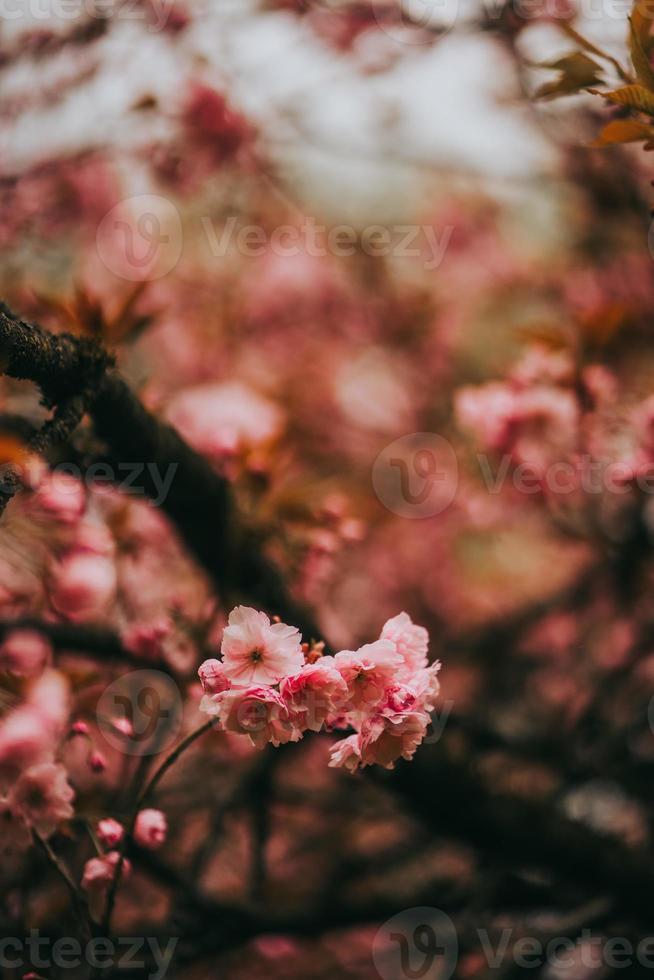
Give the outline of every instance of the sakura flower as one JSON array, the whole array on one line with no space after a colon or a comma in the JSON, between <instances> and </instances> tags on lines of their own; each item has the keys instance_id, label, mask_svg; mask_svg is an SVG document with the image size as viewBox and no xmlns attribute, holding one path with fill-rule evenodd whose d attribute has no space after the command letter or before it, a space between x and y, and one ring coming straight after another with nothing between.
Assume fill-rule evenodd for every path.
<instances>
[{"instance_id":1,"label":"sakura flower","mask_svg":"<svg viewBox=\"0 0 654 980\"><path fill-rule=\"evenodd\" d=\"M387 639L381 639L373 643L364 645L356 651L343 651L337 654L334 659L335 665L347 685L348 699L348 708L356 713L366 713L376 706L382 698L385 691L394 681L396 671L403 666L403 661L394 644Z\"/></svg>"},{"instance_id":2,"label":"sakura flower","mask_svg":"<svg viewBox=\"0 0 654 980\"><path fill-rule=\"evenodd\" d=\"M222 662L214 658L204 661L198 670L198 674L205 694L212 694L219 693L225 690L230 686L226 675L224 666Z\"/></svg>"},{"instance_id":3,"label":"sakura flower","mask_svg":"<svg viewBox=\"0 0 654 980\"><path fill-rule=\"evenodd\" d=\"M0 647L0 668L27 677L39 674L51 656L51 647L48 641L39 633L33 630L23 629L16 629L11 632Z\"/></svg>"},{"instance_id":4,"label":"sakura flower","mask_svg":"<svg viewBox=\"0 0 654 980\"><path fill-rule=\"evenodd\" d=\"M30 509L37 509L45 515L66 524L73 524L80 519L84 511L86 502L84 488L81 482L67 473L46 473L40 482L30 503Z\"/></svg>"},{"instance_id":5,"label":"sakura flower","mask_svg":"<svg viewBox=\"0 0 654 980\"><path fill-rule=\"evenodd\" d=\"M579 422L579 407L577 398L571 391L553 387L537 386L520 392L510 421L511 427L510 444L508 448L518 460L532 465L538 470L543 470L550 461L573 450Z\"/></svg>"},{"instance_id":6,"label":"sakura flower","mask_svg":"<svg viewBox=\"0 0 654 980\"><path fill-rule=\"evenodd\" d=\"M28 766L43 761L50 755L52 747L52 732L47 719L32 705L22 705L5 715L0 724L0 768L5 774L15 773Z\"/></svg>"},{"instance_id":7,"label":"sakura flower","mask_svg":"<svg viewBox=\"0 0 654 980\"><path fill-rule=\"evenodd\" d=\"M53 567L50 591L50 600L56 611L73 620L89 619L102 614L113 600L116 587L116 570L112 560L103 556L82 551L73 551Z\"/></svg>"},{"instance_id":8,"label":"sakura flower","mask_svg":"<svg viewBox=\"0 0 654 980\"><path fill-rule=\"evenodd\" d=\"M234 159L252 141L254 134L254 128L241 113L230 105L225 95L201 83L195 82L191 87L183 113L183 122L187 139L193 147L192 157L206 154L207 158L214 166L220 166L229 160Z\"/></svg>"},{"instance_id":9,"label":"sakura flower","mask_svg":"<svg viewBox=\"0 0 654 980\"><path fill-rule=\"evenodd\" d=\"M10 791L8 799L13 810L21 814L27 823L32 826L42 835L49 836L62 821L69 819L74 815L71 803L74 797L74 791L68 782L65 768L61 764L43 763L32 767L25 771Z\"/></svg>"},{"instance_id":10,"label":"sakura flower","mask_svg":"<svg viewBox=\"0 0 654 980\"><path fill-rule=\"evenodd\" d=\"M363 725L360 736L359 745L362 766L377 764L390 769L399 758L410 760L425 736L429 722L429 717L426 712L409 707L400 707L396 705L392 708L387 708Z\"/></svg>"},{"instance_id":11,"label":"sakura flower","mask_svg":"<svg viewBox=\"0 0 654 980\"><path fill-rule=\"evenodd\" d=\"M225 673L228 679L235 685L274 685L284 677L297 672L303 664L303 655L301 647L301 636L296 628L282 623L271 624L268 616L249 607L238 606L231 612L225 629L221 648Z\"/></svg>"},{"instance_id":12,"label":"sakura flower","mask_svg":"<svg viewBox=\"0 0 654 980\"><path fill-rule=\"evenodd\" d=\"M86 890L90 890L99 886L106 889L114 878L120 859L120 853L114 850L101 857L93 858L86 862L81 886ZM128 861L124 858L123 863L122 874L127 875L131 869Z\"/></svg>"},{"instance_id":13,"label":"sakura flower","mask_svg":"<svg viewBox=\"0 0 654 980\"><path fill-rule=\"evenodd\" d=\"M117 844L121 841L124 835L124 828L119 822L112 818L107 818L100 821L97 826L97 836L100 843L109 848L115 848Z\"/></svg>"},{"instance_id":14,"label":"sakura flower","mask_svg":"<svg viewBox=\"0 0 654 980\"><path fill-rule=\"evenodd\" d=\"M159 810L153 809L144 809L138 813L134 829L134 838L137 844L147 849L154 850L161 846L165 841L167 833L167 823L165 815Z\"/></svg>"},{"instance_id":15,"label":"sakura flower","mask_svg":"<svg viewBox=\"0 0 654 980\"><path fill-rule=\"evenodd\" d=\"M121 856L119 852L114 850L103 856L90 859L86 862L81 884L83 889L87 892L91 914L94 919L99 919L104 906L105 897L116 875L118 867L121 861ZM129 861L123 857L121 875L122 880L128 877L131 872L131 866Z\"/></svg>"},{"instance_id":16,"label":"sakura flower","mask_svg":"<svg viewBox=\"0 0 654 980\"><path fill-rule=\"evenodd\" d=\"M314 663L305 664L299 672L283 679L280 686L280 693L295 722L305 730L319 731L325 723L327 717L339 709L347 695L347 686L341 674L336 668L334 657L323 657Z\"/></svg>"},{"instance_id":17,"label":"sakura flower","mask_svg":"<svg viewBox=\"0 0 654 980\"><path fill-rule=\"evenodd\" d=\"M217 460L270 442L280 434L282 427L282 412L276 405L250 388L238 382L226 383L210 383L184 389L174 396L167 409L167 418L191 444L195 449Z\"/></svg>"},{"instance_id":18,"label":"sakura flower","mask_svg":"<svg viewBox=\"0 0 654 980\"><path fill-rule=\"evenodd\" d=\"M353 773L358 769L361 762L361 757L359 745L359 735L355 734L350 736L335 743L331 749L329 767L342 767Z\"/></svg>"},{"instance_id":19,"label":"sakura flower","mask_svg":"<svg viewBox=\"0 0 654 980\"><path fill-rule=\"evenodd\" d=\"M254 744L260 748L271 742L275 746L291 741L297 741L302 734L293 726L288 709L279 693L269 687L256 686L249 688L235 688L202 700L201 709L217 715L225 731L248 735Z\"/></svg>"},{"instance_id":20,"label":"sakura flower","mask_svg":"<svg viewBox=\"0 0 654 980\"><path fill-rule=\"evenodd\" d=\"M427 666L428 634L426 629L413 623L407 613L402 612L385 623L379 638L393 643L397 652L401 656L407 673L412 674L416 671Z\"/></svg>"},{"instance_id":21,"label":"sakura flower","mask_svg":"<svg viewBox=\"0 0 654 980\"><path fill-rule=\"evenodd\" d=\"M423 708L428 712L433 711L436 705L436 701L440 692L440 682L438 677L441 667L440 661L436 661L425 669L420 671L411 678L411 687L417 695Z\"/></svg>"},{"instance_id":22,"label":"sakura flower","mask_svg":"<svg viewBox=\"0 0 654 980\"><path fill-rule=\"evenodd\" d=\"M52 738L56 738L63 732L69 721L69 687L64 675L59 671L52 669L46 669L31 685L28 693L27 704L37 710L42 719L43 724L47 726Z\"/></svg>"},{"instance_id":23,"label":"sakura flower","mask_svg":"<svg viewBox=\"0 0 654 980\"><path fill-rule=\"evenodd\" d=\"M502 382L492 382L478 387L461 388L455 397L455 410L459 423L473 432L487 450L511 453L516 461L528 464L538 471L542 471L553 459L573 450L579 422L579 407L577 399L571 390L544 384L523 388Z\"/></svg>"},{"instance_id":24,"label":"sakura flower","mask_svg":"<svg viewBox=\"0 0 654 980\"><path fill-rule=\"evenodd\" d=\"M498 451L503 450L508 437L510 420L515 410L516 396L514 392L507 384L500 382L491 382L478 387L466 386L457 391L454 401L455 415L460 425L474 433L485 448Z\"/></svg>"},{"instance_id":25,"label":"sakura flower","mask_svg":"<svg viewBox=\"0 0 654 980\"><path fill-rule=\"evenodd\" d=\"M123 633L123 643L127 649L140 656L155 659L163 658L164 651L164 641L172 633L173 627L172 622L166 616L148 624L138 623L131 624Z\"/></svg>"},{"instance_id":26,"label":"sakura flower","mask_svg":"<svg viewBox=\"0 0 654 980\"><path fill-rule=\"evenodd\" d=\"M68 722L68 689L65 681L58 671L47 669L29 687L26 701L7 713L0 721L0 770L6 775L15 775L22 770L38 763L52 760L53 745L64 732Z\"/></svg>"}]
</instances>

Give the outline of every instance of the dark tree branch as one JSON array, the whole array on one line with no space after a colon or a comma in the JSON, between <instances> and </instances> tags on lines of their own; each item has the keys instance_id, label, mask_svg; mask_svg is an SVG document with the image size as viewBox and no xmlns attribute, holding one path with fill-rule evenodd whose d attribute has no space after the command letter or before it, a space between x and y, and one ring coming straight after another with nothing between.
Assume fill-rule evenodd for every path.
<instances>
[{"instance_id":1,"label":"dark tree branch","mask_svg":"<svg viewBox=\"0 0 654 980\"><path fill-rule=\"evenodd\" d=\"M120 480L127 466L149 464L159 472L174 472L172 483L162 507L179 530L191 552L209 573L221 592L237 599L246 595L265 608L297 625L307 639L321 635L308 613L290 598L278 569L264 557L254 531L241 527L228 481L221 476L168 425L150 415L113 367L113 360L95 341L66 334L54 335L33 324L22 321L5 306L0 304L0 367L9 377L32 380L40 389L47 407L58 407L62 414L51 421L58 435L69 434L70 426L86 409L91 417L98 436L107 443ZM155 499L159 492L146 465L144 491Z\"/></svg>"}]
</instances>

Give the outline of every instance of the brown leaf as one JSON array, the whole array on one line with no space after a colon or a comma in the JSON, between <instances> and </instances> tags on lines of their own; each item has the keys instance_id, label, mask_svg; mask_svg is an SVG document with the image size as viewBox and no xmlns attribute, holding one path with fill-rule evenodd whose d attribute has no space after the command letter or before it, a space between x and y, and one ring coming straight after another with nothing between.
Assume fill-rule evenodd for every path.
<instances>
[{"instance_id":1,"label":"brown leaf","mask_svg":"<svg viewBox=\"0 0 654 980\"><path fill-rule=\"evenodd\" d=\"M590 92L600 96L606 100L616 104L624 105L650 115L654 115L654 94L648 89L641 85L628 85L612 91L604 92L591 89Z\"/></svg>"},{"instance_id":2,"label":"brown leaf","mask_svg":"<svg viewBox=\"0 0 654 980\"><path fill-rule=\"evenodd\" d=\"M639 27L637 28L632 15L630 19L630 55L638 80L647 88L654 91L654 73L649 61L649 53L651 49L651 37L642 33L645 25L648 32L651 25L651 19L639 22Z\"/></svg>"},{"instance_id":3,"label":"brown leaf","mask_svg":"<svg viewBox=\"0 0 654 980\"><path fill-rule=\"evenodd\" d=\"M633 32L643 51L647 55L649 55L654 45L654 39L651 33L651 28L654 17L654 0L635 0L630 19Z\"/></svg>"},{"instance_id":4,"label":"brown leaf","mask_svg":"<svg viewBox=\"0 0 654 980\"><path fill-rule=\"evenodd\" d=\"M654 139L654 127L634 120L612 120L603 128L598 137L591 145L597 147L603 147L608 145Z\"/></svg>"},{"instance_id":5,"label":"brown leaf","mask_svg":"<svg viewBox=\"0 0 654 980\"><path fill-rule=\"evenodd\" d=\"M558 78L552 82L546 83L539 88L536 93L536 98L552 98L563 95L577 93L582 89L595 85L601 81L601 66L588 56L580 52L576 52L565 56L552 62L547 63L541 66L557 70L560 74Z\"/></svg>"}]
</instances>

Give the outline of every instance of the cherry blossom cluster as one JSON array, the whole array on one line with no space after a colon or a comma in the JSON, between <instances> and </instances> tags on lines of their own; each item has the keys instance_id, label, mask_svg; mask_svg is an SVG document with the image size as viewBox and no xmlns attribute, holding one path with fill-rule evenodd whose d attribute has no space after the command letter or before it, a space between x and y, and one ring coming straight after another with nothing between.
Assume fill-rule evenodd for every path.
<instances>
[{"instance_id":1,"label":"cherry blossom cluster","mask_svg":"<svg viewBox=\"0 0 654 980\"><path fill-rule=\"evenodd\" d=\"M439 690L439 662L428 665L428 637L426 629L413 623L404 612L386 622L378 639L355 650L344 650L331 657L323 654L321 644L302 644L298 629L280 622L271 622L267 615L250 607L240 606L231 611L221 644L222 659L205 660L198 672L205 693L200 706L225 731L247 735L256 747L299 741L307 731L352 731L332 747L330 766L342 766L353 772L361 766L377 764L390 769L399 758L411 759L426 734Z\"/></svg>"},{"instance_id":2,"label":"cherry blossom cluster","mask_svg":"<svg viewBox=\"0 0 654 980\"><path fill-rule=\"evenodd\" d=\"M506 454L515 465L527 468L542 484L543 490L550 486L545 478L549 468L567 461L580 472L579 486L586 488L592 481L583 479L584 474L599 463L611 474L611 485L620 491L627 485L651 476L654 463L654 398L650 397L637 405L621 403L617 377L603 365L593 364L577 369L570 351L549 349L543 345L533 345L509 371L506 379L460 388L455 396L455 414L460 425L471 432L480 446L493 453Z\"/></svg>"},{"instance_id":3,"label":"cherry blossom cluster","mask_svg":"<svg viewBox=\"0 0 654 980\"><path fill-rule=\"evenodd\" d=\"M511 455L516 463L526 463L541 473L553 459L569 453L575 448L581 410L574 386L574 365L568 351L551 351L541 346L534 346L510 372L506 380L488 382L479 386L467 386L458 390L455 400L455 413L460 424L475 434L479 443L487 450Z\"/></svg>"},{"instance_id":4,"label":"cherry blossom cluster","mask_svg":"<svg viewBox=\"0 0 654 980\"><path fill-rule=\"evenodd\" d=\"M0 854L25 850L30 845L34 833L45 839L51 836L62 822L72 817L74 792L68 781L65 767L55 759L54 751L66 729L68 718L68 690L61 673L48 669L30 686L26 698L4 715L0 724ZM15 637L12 643L15 652L17 642Z\"/></svg>"},{"instance_id":5,"label":"cherry blossom cluster","mask_svg":"<svg viewBox=\"0 0 654 980\"><path fill-rule=\"evenodd\" d=\"M107 848L106 853L100 853L86 862L82 879L82 887L87 893L91 912L97 919L102 909L108 892L120 865L122 878L128 878L131 872L131 865L128 859L123 856L122 861L120 851L116 849L125 838L125 829L121 823L111 817L100 820L96 828L96 839L100 848ZM167 835L167 823L165 815L159 810L147 808L138 813L135 820L132 836L134 841L138 846L154 851L163 844Z\"/></svg>"}]
</instances>

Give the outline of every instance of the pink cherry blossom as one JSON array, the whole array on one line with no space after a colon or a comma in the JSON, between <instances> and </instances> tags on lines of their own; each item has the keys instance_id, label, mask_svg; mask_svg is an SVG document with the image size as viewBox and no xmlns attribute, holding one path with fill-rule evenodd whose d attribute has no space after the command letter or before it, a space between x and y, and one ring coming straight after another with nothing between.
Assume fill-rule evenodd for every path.
<instances>
[{"instance_id":1,"label":"pink cherry blossom","mask_svg":"<svg viewBox=\"0 0 654 980\"><path fill-rule=\"evenodd\" d=\"M201 708L211 714L215 714L226 731L248 735L254 744L260 748L271 742L275 747L290 741L296 741L301 737L301 733L293 724L288 709L279 693L270 687L255 686L248 688L235 688L203 699Z\"/></svg>"},{"instance_id":2,"label":"pink cherry blossom","mask_svg":"<svg viewBox=\"0 0 654 980\"><path fill-rule=\"evenodd\" d=\"M225 668L222 662L214 658L203 661L198 671L204 694L216 694L228 689L230 685L225 672Z\"/></svg>"},{"instance_id":3,"label":"pink cherry blossom","mask_svg":"<svg viewBox=\"0 0 654 980\"><path fill-rule=\"evenodd\" d=\"M164 655L164 642L172 632L174 626L168 617L162 617L148 624L137 622L130 624L124 632L122 637L124 645L127 649L140 656L153 659L162 659Z\"/></svg>"},{"instance_id":4,"label":"pink cherry blossom","mask_svg":"<svg viewBox=\"0 0 654 980\"><path fill-rule=\"evenodd\" d=\"M61 764L43 763L26 770L11 789L8 798L11 807L23 816L26 822L44 836L49 836L62 821L70 819L73 815L72 801L74 797L74 791L68 782L65 768Z\"/></svg>"},{"instance_id":5,"label":"pink cherry blossom","mask_svg":"<svg viewBox=\"0 0 654 980\"><path fill-rule=\"evenodd\" d=\"M85 865L81 885L88 895L89 907L92 917L98 920L103 912L106 896L116 875L117 869L122 860L119 851L113 850L105 855L89 859ZM128 878L131 872L131 863L123 857L121 868L121 880Z\"/></svg>"},{"instance_id":6,"label":"pink cherry blossom","mask_svg":"<svg viewBox=\"0 0 654 980\"><path fill-rule=\"evenodd\" d=\"M347 697L347 686L336 665L333 657L323 657L312 664L305 664L298 673L284 678L280 686L280 693L296 724L305 730L319 731L328 717L340 709Z\"/></svg>"},{"instance_id":7,"label":"pink cherry blossom","mask_svg":"<svg viewBox=\"0 0 654 980\"><path fill-rule=\"evenodd\" d=\"M457 391L454 402L455 415L460 425L474 433L484 447L496 451L503 450L509 437L510 421L516 410L516 394L505 382L490 382L478 387L464 386Z\"/></svg>"},{"instance_id":8,"label":"pink cherry blossom","mask_svg":"<svg viewBox=\"0 0 654 980\"><path fill-rule=\"evenodd\" d=\"M106 557L82 551L73 551L52 567L52 580L50 590L50 599L53 606L59 613L73 620L89 619L102 615L107 609L114 597L116 586L116 571L113 561Z\"/></svg>"},{"instance_id":9,"label":"pink cherry blossom","mask_svg":"<svg viewBox=\"0 0 654 980\"><path fill-rule=\"evenodd\" d=\"M304 659L301 647L301 636L296 628L282 623L271 624L268 616L249 607L238 606L231 612L225 629L221 648L226 677L235 685L245 685L276 684L284 677L297 672L301 668Z\"/></svg>"},{"instance_id":10,"label":"pink cherry blossom","mask_svg":"<svg viewBox=\"0 0 654 980\"><path fill-rule=\"evenodd\" d=\"M116 869L120 861L120 853L114 850L101 857L93 858L86 862L82 882L82 887L87 890L98 888L106 889L115 877ZM122 875L126 877L131 870L130 863L127 859L123 859Z\"/></svg>"},{"instance_id":11,"label":"pink cherry blossom","mask_svg":"<svg viewBox=\"0 0 654 980\"><path fill-rule=\"evenodd\" d=\"M52 750L52 730L47 718L34 706L24 703L8 713L0 722L0 769L4 772L15 772L48 758Z\"/></svg>"},{"instance_id":12,"label":"pink cherry blossom","mask_svg":"<svg viewBox=\"0 0 654 980\"><path fill-rule=\"evenodd\" d=\"M381 639L376 642L364 645L356 651L343 651L335 655L335 665L347 686L349 711L357 714L366 713L373 709L381 700L387 687L393 683L396 671L403 666L403 661L394 644L387 639Z\"/></svg>"},{"instance_id":13,"label":"pink cherry blossom","mask_svg":"<svg viewBox=\"0 0 654 980\"><path fill-rule=\"evenodd\" d=\"M434 711L440 691L440 686L439 673L441 669L441 665L440 661L434 661L429 667L416 673L410 680L410 685L417 695L423 708L428 712Z\"/></svg>"},{"instance_id":14,"label":"pink cherry blossom","mask_svg":"<svg viewBox=\"0 0 654 980\"><path fill-rule=\"evenodd\" d=\"M399 709L385 709L363 725L361 732L359 746L362 766L377 764L390 769L399 758L410 760L425 736L429 722L429 717L426 712L408 707Z\"/></svg>"},{"instance_id":15,"label":"pink cherry blossom","mask_svg":"<svg viewBox=\"0 0 654 980\"><path fill-rule=\"evenodd\" d=\"M164 843L167 833L167 823L165 815L160 810L148 808L138 812L134 828L134 839L138 845L151 850L157 849Z\"/></svg>"},{"instance_id":16,"label":"pink cherry blossom","mask_svg":"<svg viewBox=\"0 0 654 980\"><path fill-rule=\"evenodd\" d=\"M379 638L393 643L397 652L402 658L405 670L410 675L416 671L427 666L428 634L425 628L413 623L407 613L402 612L385 623Z\"/></svg>"},{"instance_id":17,"label":"pink cherry blossom","mask_svg":"<svg viewBox=\"0 0 654 980\"><path fill-rule=\"evenodd\" d=\"M7 636L0 647L0 668L26 677L38 675L51 657L52 651L50 644L41 634L33 630L25 629L15 629Z\"/></svg>"},{"instance_id":18,"label":"pink cherry blossom","mask_svg":"<svg viewBox=\"0 0 654 980\"><path fill-rule=\"evenodd\" d=\"M274 439L281 433L283 417L281 411L275 404L240 382L225 382L204 384L184 389L174 396L167 408L167 418L197 450L217 459L257 447Z\"/></svg>"},{"instance_id":19,"label":"pink cherry blossom","mask_svg":"<svg viewBox=\"0 0 654 980\"><path fill-rule=\"evenodd\" d=\"M357 771L361 763L360 742L360 736L356 734L350 736L335 743L330 750L330 759L329 766L333 768L338 767L342 767L351 772Z\"/></svg>"},{"instance_id":20,"label":"pink cherry blossom","mask_svg":"<svg viewBox=\"0 0 654 980\"><path fill-rule=\"evenodd\" d=\"M70 695L68 682L65 677L60 671L53 669L47 669L32 682L27 695L27 705L38 710L43 722L47 726L52 738L58 738L67 726L69 719Z\"/></svg>"},{"instance_id":21,"label":"pink cherry blossom","mask_svg":"<svg viewBox=\"0 0 654 980\"><path fill-rule=\"evenodd\" d=\"M30 509L38 510L47 516L68 524L73 524L81 518L86 505L86 497L83 484L68 473L51 473L47 472L40 481L30 504Z\"/></svg>"}]
</instances>

